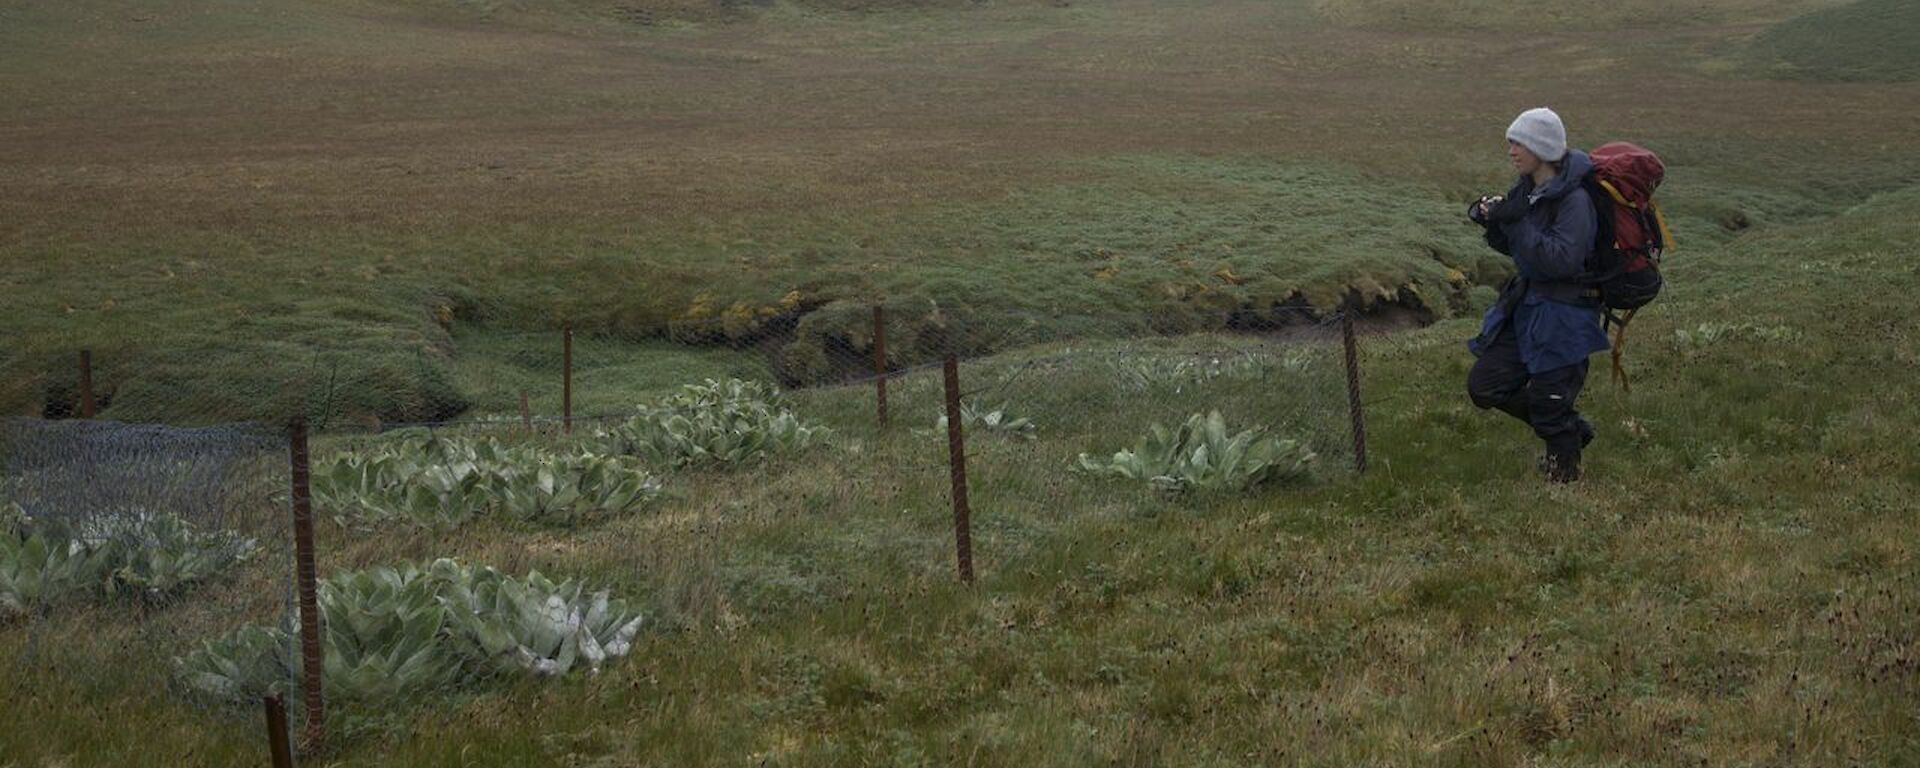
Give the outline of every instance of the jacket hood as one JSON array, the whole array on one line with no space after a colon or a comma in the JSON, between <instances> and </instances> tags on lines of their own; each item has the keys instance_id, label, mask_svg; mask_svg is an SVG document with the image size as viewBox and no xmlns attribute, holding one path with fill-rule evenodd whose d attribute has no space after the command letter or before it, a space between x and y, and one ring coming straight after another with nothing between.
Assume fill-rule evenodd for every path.
<instances>
[{"instance_id":1,"label":"jacket hood","mask_svg":"<svg viewBox=\"0 0 1920 768\"><path fill-rule=\"evenodd\" d=\"M1594 166L1589 154L1583 151L1570 149L1562 164L1561 172L1542 189L1528 193L1534 201L1559 199L1575 189L1580 187L1585 179L1592 171ZM1531 183L1523 177L1522 185Z\"/></svg>"}]
</instances>

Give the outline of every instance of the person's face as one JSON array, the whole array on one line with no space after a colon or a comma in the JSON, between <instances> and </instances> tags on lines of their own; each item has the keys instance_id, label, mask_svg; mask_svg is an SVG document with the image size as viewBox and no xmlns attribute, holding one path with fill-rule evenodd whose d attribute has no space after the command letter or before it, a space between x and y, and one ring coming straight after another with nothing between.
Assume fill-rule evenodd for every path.
<instances>
[{"instance_id":1,"label":"person's face","mask_svg":"<svg viewBox=\"0 0 1920 768\"><path fill-rule=\"evenodd\" d=\"M1509 155L1510 161L1518 173L1522 175L1531 175L1541 167L1542 161L1522 144L1514 141L1509 141Z\"/></svg>"}]
</instances>

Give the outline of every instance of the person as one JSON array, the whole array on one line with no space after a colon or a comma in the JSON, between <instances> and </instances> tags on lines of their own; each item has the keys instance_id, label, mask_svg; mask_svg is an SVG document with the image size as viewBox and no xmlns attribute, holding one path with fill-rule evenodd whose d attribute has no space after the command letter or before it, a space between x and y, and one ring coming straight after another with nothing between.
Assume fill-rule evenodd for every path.
<instances>
[{"instance_id":1,"label":"person","mask_svg":"<svg viewBox=\"0 0 1920 768\"><path fill-rule=\"evenodd\" d=\"M1507 129L1509 159L1520 176L1506 195L1483 198L1470 206L1469 217L1484 227L1488 245L1511 257L1517 271L1484 317L1480 334L1468 344L1476 358L1467 380L1468 395L1479 409L1498 409L1528 424L1546 446L1539 468L1550 482L1571 482L1579 479L1583 451L1596 435L1595 426L1578 412L1575 404L1587 377L1589 355L1610 348L1603 329L1598 289L1585 279L1596 236L1596 213L1583 181L1593 167L1588 154L1568 148L1565 125L1553 110L1539 107L1522 113Z\"/></svg>"}]
</instances>

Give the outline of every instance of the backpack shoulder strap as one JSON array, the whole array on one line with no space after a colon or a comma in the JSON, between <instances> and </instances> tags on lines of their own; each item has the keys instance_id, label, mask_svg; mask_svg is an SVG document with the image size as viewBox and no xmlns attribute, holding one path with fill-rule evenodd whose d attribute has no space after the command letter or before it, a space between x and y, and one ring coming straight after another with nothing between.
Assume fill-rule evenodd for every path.
<instances>
[{"instance_id":1,"label":"backpack shoulder strap","mask_svg":"<svg viewBox=\"0 0 1920 768\"><path fill-rule=\"evenodd\" d=\"M1649 206L1655 223L1659 238L1659 246L1662 254L1674 248L1674 242L1668 219L1659 205L1657 200L1649 201Z\"/></svg>"},{"instance_id":2,"label":"backpack shoulder strap","mask_svg":"<svg viewBox=\"0 0 1920 768\"><path fill-rule=\"evenodd\" d=\"M1613 263L1620 259L1610 258L1615 248L1617 236L1612 207L1622 199L1612 185L1594 176L1588 176L1582 184L1587 191L1594 214L1595 230L1593 255L1589 262L1589 281L1602 282L1618 275L1624 268L1624 264Z\"/></svg>"},{"instance_id":3,"label":"backpack shoulder strap","mask_svg":"<svg viewBox=\"0 0 1920 768\"><path fill-rule=\"evenodd\" d=\"M1636 209L1639 207L1630 201L1610 182L1603 179L1594 178L1593 183L1597 186L1599 191L1603 192L1617 204Z\"/></svg>"},{"instance_id":4,"label":"backpack shoulder strap","mask_svg":"<svg viewBox=\"0 0 1920 768\"><path fill-rule=\"evenodd\" d=\"M1610 311L1606 312L1606 327L1602 330L1614 330L1611 347L1612 380L1625 392L1630 394L1631 388L1629 376L1623 361L1625 351L1627 327L1638 310L1629 310L1621 317Z\"/></svg>"}]
</instances>

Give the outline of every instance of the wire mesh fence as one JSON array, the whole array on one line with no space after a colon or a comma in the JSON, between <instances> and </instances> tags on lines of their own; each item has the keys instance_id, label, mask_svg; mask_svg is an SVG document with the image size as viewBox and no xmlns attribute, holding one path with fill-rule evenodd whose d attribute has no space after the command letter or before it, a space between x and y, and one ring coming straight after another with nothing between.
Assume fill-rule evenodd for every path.
<instances>
[{"instance_id":1,"label":"wire mesh fence","mask_svg":"<svg viewBox=\"0 0 1920 768\"><path fill-rule=\"evenodd\" d=\"M1142 496L1169 500L1285 488L1351 471L1353 444L1340 318L1288 311L1259 318L1238 318L1232 331L1138 336L1139 325L1103 324L1113 332L1059 337L1038 322L955 323L918 329L919 353L899 362L881 379L797 390L792 399L835 423L876 425L854 430L851 444L877 476L912 476L921 492L901 495L943 499L947 507L926 513L954 515L952 565L963 577L1021 556L1037 539L1031 527L1078 514L1117 514ZM888 424L879 424L880 383L887 385Z\"/></svg>"},{"instance_id":2,"label":"wire mesh fence","mask_svg":"<svg viewBox=\"0 0 1920 768\"><path fill-rule=\"evenodd\" d=\"M707 379L761 381L787 392L808 392L904 376L936 367L949 352L968 362L1047 345L1126 340L1197 339L1218 349L1187 348L1199 360L1216 351L1231 356L1247 339L1273 343L1335 341L1334 329L1319 326L1341 315L1301 307L1146 315L1072 316L1014 309L960 310L928 302L837 302L814 309L779 306L697 313L693 317L642 322L584 316L504 329L473 322L446 321L423 332L378 339L287 339L275 349L236 343L230 350L217 338L131 324L108 335L77 336L74 348L20 350L0 360L0 408L10 415L58 419L87 417L191 427L246 420L279 425L303 415L317 434L371 434L418 426L469 425L477 429L549 428L565 433L571 421L606 423L624 418L638 405ZM1164 344L1137 350L1138 356L1183 354ZM1155 377L1143 362L1117 376Z\"/></svg>"},{"instance_id":3,"label":"wire mesh fence","mask_svg":"<svg viewBox=\"0 0 1920 768\"><path fill-rule=\"evenodd\" d=\"M246 373L249 384L169 410L151 397L165 388L113 357L132 348L72 355L71 386L47 384L61 373L34 373L44 397L37 417L3 425L10 544L56 528L83 542L100 527L132 522L125 552L160 553L155 520L180 520L227 570L162 599L111 597L67 618L38 603L24 611L38 648L113 609L144 611L138 642L36 657L49 674L87 674L101 654L146 653L154 684L210 710L258 720L260 699L280 694L302 719L301 642L320 637L331 731L377 724L503 678L592 672L631 650L644 612L729 622L730 587L765 574L714 545L783 505L753 487L767 474L806 472L829 478L805 503L901 512L916 527L901 557L919 571L977 579L1037 546L1033 528L1066 515L1120 514L1135 500L1285 492L1355 471L1364 457L1351 317L1302 307L1212 315L1079 317L880 303L811 312L746 312L677 320L643 333L565 321L541 330L458 330L451 350L428 347L370 359L343 350L305 349ZM293 550L295 497L310 501L322 545L352 552L323 558L310 614L296 610ZM673 507L677 523L622 531L649 539L635 554L592 533ZM288 472L288 423L312 429L309 496ZM448 534L477 528L507 538L571 539L563 556ZM653 591L645 611L601 590L609 583ZM156 415L173 427L78 420L86 412L109 418ZM274 427L220 425L222 417L272 417Z\"/></svg>"},{"instance_id":4,"label":"wire mesh fence","mask_svg":"<svg viewBox=\"0 0 1920 768\"><path fill-rule=\"evenodd\" d=\"M193 708L213 717L258 720L263 697L298 693L298 683L281 664L259 669L246 686L206 650L248 624L281 627L293 617L291 540L288 532L285 437L259 425L237 424L190 428L82 420L15 419L0 423L0 625L15 625L12 679L42 693L63 688L125 688L143 696ZM267 658L288 658L292 647L281 641L258 649Z\"/></svg>"}]
</instances>

